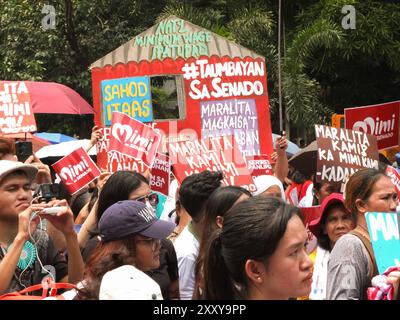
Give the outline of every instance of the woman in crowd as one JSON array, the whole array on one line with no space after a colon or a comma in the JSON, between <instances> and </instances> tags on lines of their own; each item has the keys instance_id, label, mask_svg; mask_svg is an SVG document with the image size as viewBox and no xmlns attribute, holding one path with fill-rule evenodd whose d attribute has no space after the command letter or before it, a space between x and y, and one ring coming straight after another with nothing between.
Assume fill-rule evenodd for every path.
<instances>
[{"instance_id":1,"label":"woman in crowd","mask_svg":"<svg viewBox=\"0 0 400 320\"><path fill-rule=\"evenodd\" d=\"M157 219L152 211L142 202L130 200L126 200L117 202L106 209L103 213L99 221L98 226L101 240L88 261L85 268L85 278L80 289L78 291L77 300L99 299L100 286L104 275L110 271L125 265L131 265L141 271L146 272L156 269L160 267L161 240L170 234L175 226L173 223ZM112 290L121 291L116 286ZM108 292L110 296L114 292Z\"/></svg>"},{"instance_id":2,"label":"woman in crowd","mask_svg":"<svg viewBox=\"0 0 400 320\"><path fill-rule=\"evenodd\" d=\"M314 263L312 289L309 298L313 300L326 300L326 292L327 270L330 253L339 238L350 231L355 228L355 222L350 213L344 206L344 200L342 195L338 193L332 193L322 201L321 208L321 215L316 219L310 222L309 227L310 231L317 237L318 247L310 256Z\"/></svg>"},{"instance_id":3,"label":"woman in crowd","mask_svg":"<svg viewBox=\"0 0 400 320\"><path fill-rule=\"evenodd\" d=\"M207 251L204 264L205 282L204 299L249 299L284 300L293 297L308 295L311 289L312 277L312 263L305 250L307 234L299 209L285 203L280 199L272 197L253 197L238 204L225 214L222 230L214 233Z\"/></svg>"},{"instance_id":4,"label":"woman in crowd","mask_svg":"<svg viewBox=\"0 0 400 320\"><path fill-rule=\"evenodd\" d=\"M82 226L79 235L80 245L84 248L83 253L84 260L87 261L95 248L99 242L98 238L97 221L99 221L106 209L118 201L127 200L135 200L143 202L154 212L157 201L157 194L151 192L147 179L139 173L128 171L118 171L110 176L102 188L98 200L97 206L95 206ZM176 254L175 250L171 241L166 239L162 239L161 244L160 267L155 270L150 270L146 273L151 277L160 285L164 299L179 299L179 292L178 269Z\"/></svg>"},{"instance_id":5,"label":"woman in crowd","mask_svg":"<svg viewBox=\"0 0 400 320\"><path fill-rule=\"evenodd\" d=\"M204 221L203 223L204 227L199 250L199 254L196 262L195 273L195 289L193 297L196 300L201 298L204 287L204 274L203 269L204 263L204 259L208 242L215 230L222 228L224 216L227 211L240 202L249 198L252 196L250 192L243 188L236 186L225 186L217 189L212 193L206 203Z\"/></svg>"},{"instance_id":6,"label":"woman in crowd","mask_svg":"<svg viewBox=\"0 0 400 320\"><path fill-rule=\"evenodd\" d=\"M347 183L345 193L345 204L356 222L356 228L340 238L336 243L331 253L328 264L327 287L327 299L332 300L342 299L351 300L367 300L367 288L371 286L371 281L372 277L378 274L376 263L368 231L365 215L368 212L395 212L398 201L397 194L395 188L390 179L383 171L372 169L363 169L352 175ZM392 273L395 285L396 290L398 287L399 277ZM395 295L397 295L397 289Z\"/></svg>"}]
</instances>

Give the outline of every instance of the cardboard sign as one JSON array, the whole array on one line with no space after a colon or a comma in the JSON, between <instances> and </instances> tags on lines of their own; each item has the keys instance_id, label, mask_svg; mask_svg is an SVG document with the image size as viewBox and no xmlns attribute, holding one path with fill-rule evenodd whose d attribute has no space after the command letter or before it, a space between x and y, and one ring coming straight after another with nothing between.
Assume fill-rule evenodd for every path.
<instances>
[{"instance_id":1,"label":"cardboard sign","mask_svg":"<svg viewBox=\"0 0 400 320\"><path fill-rule=\"evenodd\" d=\"M381 149L390 148L399 144L399 123L400 101L399 101L370 106L351 108L344 109L345 121L345 126L347 129L356 130L376 136L378 144L378 148Z\"/></svg>"},{"instance_id":2,"label":"cardboard sign","mask_svg":"<svg viewBox=\"0 0 400 320\"><path fill-rule=\"evenodd\" d=\"M349 175L350 176L355 172L363 168L378 168L378 160L379 158L377 146L376 137L359 131L354 131L340 128L336 128L322 125L315 125L316 139L318 147L317 160L317 168L316 177L318 182L340 183L344 183Z\"/></svg>"},{"instance_id":3,"label":"cardboard sign","mask_svg":"<svg viewBox=\"0 0 400 320\"><path fill-rule=\"evenodd\" d=\"M370 236L379 272L381 274L385 272L387 268L394 266L400 266L400 253L399 220L400 213L398 213L367 212L365 216L367 223Z\"/></svg>"},{"instance_id":4,"label":"cardboard sign","mask_svg":"<svg viewBox=\"0 0 400 320\"><path fill-rule=\"evenodd\" d=\"M124 78L109 80L105 80L101 82L102 101L103 111L103 123L107 126L111 125L112 115L113 112L118 111L123 113L141 122L151 122L153 118L150 84L149 81L149 77L133 77L129 78Z\"/></svg>"},{"instance_id":5,"label":"cardboard sign","mask_svg":"<svg viewBox=\"0 0 400 320\"><path fill-rule=\"evenodd\" d=\"M215 171L222 171L224 174L223 184L228 185L234 185L241 186L252 192L257 191L249 171L236 142L234 136L225 136L223 137L216 137L203 140L189 141L170 144L170 152L171 162L174 168L174 172L179 183L181 183L188 176L194 173L198 173L206 170Z\"/></svg>"},{"instance_id":6,"label":"cardboard sign","mask_svg":"<svg viewBox=\"0 0 400 320\"><path fill-rule=\"evenodd\" d=\"M251 175L253 178L258 176L265 175L273 175L273 173L271 161L269 156L267 155L260 155L256 156L246 157L247 166Z\"/></svg>"},{"instance_id":7,"label":"cardboard sign","mask_svg":"<svg viewBox=\"0 0 400 320\"><path fill-rule=\"evenodd\" d=\"M22 132L24 133L37 131L37 127L31 105L29 92L25 83L26 82L14 82L0 81L0 132L5 134L18 133Z\"/></svg>"},{"instance_id":8,"label":"cardboard sign","mask_svg":"<svg viewBox=\"0 0 400 320\"><path fill-rule=\"evenodd\" d=\"M60 177L63 182L70 193L72 195L81 190L81 189L100 176L100 170L92 160L85 150L81 147L70 154L64 157L52 165L53 168Z\"/></svg>"},{"instance_id":9,"label":"cardboard sign","mask_svg":"<svg viewBox=\"0 0 400 320\"><path fill-rule=\"evenodd\" d=\"M254 155L260 153L260 141L258 131L257 111L254 99L226 99L228 100L206 101L200 102L201 114L201 121L202 139L219 136L230 135L234 135L237 142L243 155Z\"/></svg>"},{"instance_id":10,"label":"cardboard sign","mask_svg":"<svg viewBox=\"0 0 400 320\"><path fill-rule=\"evenodd\" d=\"M114 112L112 118L112 122L109 146L109 151L114 151L131 157L144 163L150 169L155 158L158 147L161 141L161 136L156 131L140 122L120 112Z\"/></svg>"},{"instance_id":11,"label":"cardboard sign","mask_svg":"<svg viewBox=\"0 0 400 320\"><path fill-rule=\"evenodd\" d=\"M170 161L168 156L158 153L152 167L150 171L151 174L150 187L153 191L157 191L167 196L168 196L169 192L170 176Z\"/></svg>"},{"instance_id":12,"label":"cardboard sign","mask_svg":"<svg viewBox=\"0 0 400 320\"><path fill-rule=\"evenodd\" d=\"M390 177L392 182L395 187L396 191L400 198L400 176L398 172L395 168L391 166L387 166L386 170L386 174Z\"/></svg>"}]
</instances>

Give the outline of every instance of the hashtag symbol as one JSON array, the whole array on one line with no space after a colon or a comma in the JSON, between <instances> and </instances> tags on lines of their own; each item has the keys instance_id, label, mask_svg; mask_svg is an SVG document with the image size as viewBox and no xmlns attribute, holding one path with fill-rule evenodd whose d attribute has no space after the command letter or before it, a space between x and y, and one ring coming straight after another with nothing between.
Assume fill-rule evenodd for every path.
<instances>
[{"instance_id":1,"label":"hashtag symbol","mask_svg":"<svg viewBox=\"0 0 400 320\"><path fill-rule=\"evenodd\" d=\"M198 66L194 63L190 63L190 65L186 63L182 69L183 73L184 71L184 75L183 77L188 80L197 78L198 75L199 77Z\"/></svg>"}]
</instances>

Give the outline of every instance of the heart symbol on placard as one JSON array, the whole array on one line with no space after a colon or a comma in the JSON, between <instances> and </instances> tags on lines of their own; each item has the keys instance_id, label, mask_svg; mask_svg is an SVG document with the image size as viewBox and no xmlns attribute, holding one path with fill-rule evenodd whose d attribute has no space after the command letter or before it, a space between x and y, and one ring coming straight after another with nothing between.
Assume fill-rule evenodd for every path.
<instances>
[{"instance_id":1,"label":"heart symbol on placard","mask_svg":"<svg viewBox=\"0 0 400 320\"><path fill-rule=\"evenodd\" d=\"M131 127L127 125L123 125L119 123L117 123L112 126L112 133L111 133L120 143L124 143L126 141L131 137L132 133L132 129Z\"/></svg>"}]
</instances>

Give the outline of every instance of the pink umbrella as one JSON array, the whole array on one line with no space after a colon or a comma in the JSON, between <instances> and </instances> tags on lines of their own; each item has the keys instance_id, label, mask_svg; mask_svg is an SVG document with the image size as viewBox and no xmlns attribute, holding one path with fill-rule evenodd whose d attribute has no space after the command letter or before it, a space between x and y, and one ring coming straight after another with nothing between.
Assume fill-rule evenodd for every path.
<instances>
[{"instance_id":1,"label":"pink umbrella","mask_svg":"<svg viewBox=\"0 0 400 320\"><path fill-rule=\"evenodd\" d=\"M52 82L43 82L25 81L27 87L29 92L32 108L34 113L73 114L79 115L84 114L93 114L94 110L77 92L64 85Z\"/></svg>"}]
</instances>

